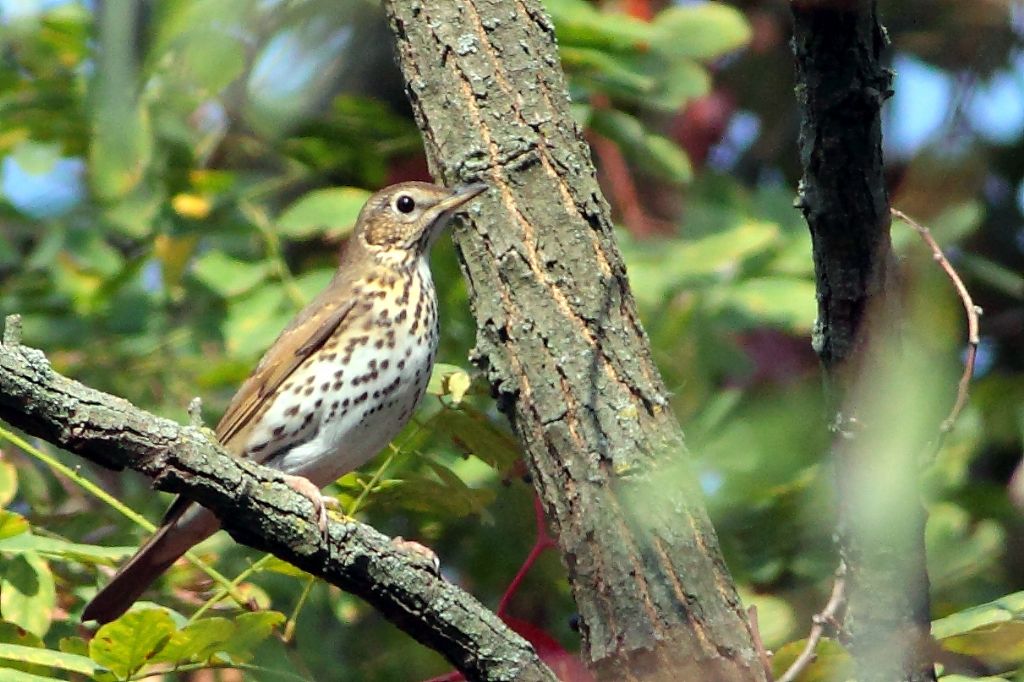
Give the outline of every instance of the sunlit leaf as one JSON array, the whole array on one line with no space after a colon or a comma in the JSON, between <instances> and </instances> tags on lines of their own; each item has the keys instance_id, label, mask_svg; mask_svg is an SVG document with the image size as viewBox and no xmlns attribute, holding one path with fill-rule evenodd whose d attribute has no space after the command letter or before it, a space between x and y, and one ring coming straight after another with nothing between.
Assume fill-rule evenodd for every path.
<instances>
[{"instance_id":1,"label":"sunlit leaf","mask_svg":"<svg viewBox=\"0 0 1024 682\"><path fill-rule=\"evenodd\" d=\"M56 595L53 577L47 564L35 552L25 552L4 561L0 583L0 614L6 620L20 626L41 637L49 630L56 601Z\"/></svg>"},{"instance_id":2,"label":"sunlit leaf","mask_svg":"<svg viewBox=\"0 0 1024 682\"><path fill-rule=\"evenodd\" d=\"M229 353L235 357L254 355L268 348L287 323L294 310L285 305L285 293L279 283L268 283L261 286L243 298L232 300L228 308L228 315L223 324L222 329Z\"/></svg>"},{"instance_id":3,"label":"sunlit leaf","mask_svg":"<svg viewBox=\"0 0 1024 682\"><path fill-rule=\"evenodd\" d=\"M61 156L60 145L55 143L46 143L27 140L15 147L12 154L13 158L24 172L30 175L44 175L50 172Z\"/></svg>"},{"instance_id":4,"label":"sunlit leaf","mask_svg":"<svg viewBox=\"0 0 1024 682\"><path fill-rule=\"evenodd\" d=\"M255 648L269 636L275 627L286 621L285 614L274 611L261 611L252 613L243 613L235 618L234 623L236 629L234 634L224 644L222 650L230 656L234 661L245 661L252 657Z\"/></svg>"},{"instance_id":5,"label":"sunlit leaf","mask_svg":"<svg viewBox=\"0 0 1024 682\"><path fill-rule=\"evenodd\" d=\"M135 552L137 548L133 546L110 547L71 542L55 538L24 533L13 537L0 539L0 552L15 554L34 553L48 558L82 562L80 563L111 565ZM0 537L4 536L0 531Z\"/></svg>"},{"instance_id":6,"label":"sunlit leaf","mask_svg":"<svg viewBox=\"0 0 1024 682\"><path fill-rule=\"evenodd\" d=\"M294 238L306 238L319 234L324 234L333 238L341 237L348 233L354 225L359 214L370 193L363 189L351 187L342 187L316 190L306 194L288 207L277 220L277 227L280 234Z\"/></svg>"},{"instance_id":7,"label":"sunlit leaf","mask_svg":"<svg viewBox=\"0 0 1024 682\"><path fill-rule=\"evenodd\" d=\"M0 507L6 507L13 499L17 492L17 485L18 483L16 467L9 461L0 459ZM0 537L2 537L2 532L0 532Z\"/></svg>"},{"instance_id":8,"label":"sunlit leaf","mask_svg":"<svg viewBox=\"0 0 1024 682\"><path fill-rule=\"evenodd\" d=\"M555 23L558 40L560 44L617 50L628 50L641 49L649 44L654 35L651 25L621 13L601 13L591 4L583 0L545 0L545 6Z\"/></svg>"},{"instance_id":9,"label":"sunlit leaf","mask_svg":"<svg viewBox=\"0 0 1024 682\"><path fill-rule=\"evenodd\" d=\"M0 643L39 650L45 649L45 644L41 638L18 625L0 620ZM0 667L5 670L14 669L38 675L46 675L52 673L48 666L28 661L18 662L12 659L0 660Z\"/></svg>"},{"instance_id":10,"label":"sunlit leaf","mask_svg":"<svg viewBox=\"0 0 1024 682\"><path fill-rule=\"evenodd\" d=\"M158 235L154 240L154 254L160 263L164 287L173 287L179 284L189 261L198 243L198 236L192 235L181 237L174 237L167 235Z\"/></svg>"},{"instance_id":11,"label":"sunlit leaf","mask_svg":"<svg viewBox=\"0 0 1024 682\"><path fill-rule=\"evenodd\" d=\"M1010 621L1016 619L1024 618L1024 592L1016 592L1002 597L996 600L975 606L934 621L931 628L932 636L939 640L964 634L976 629Z\"/></svg>"},{"instance_id":12,"label":"sunlit leaf","mask_svg":"<svg viewBox=\"0 0 1024 682\"><path fill-rule=\"evenodd\" d=\"M336 268L319 268L317 269L308 271L296 277L295 280L296 285L301 292L306 301L311 300L326 288L336 272Z\"/></svg>"},{"instance_id":13,"label":"sunlit leaf","mask_svg":"<svg viewBox=\"0 0 1024 682\"><path fill-rule=\"evenodd\" d=\"M263 261L255 262L236 259L218 250L210 250L198 257L193 264L192 273L200 281L224 298L232 298L250 290L265 279L269 272L269 263Z\"/></svg>"},{"instance_id":14,"label":"sunlit leaf","mask_svg":"<svg viewBox=\"0 0 1024 682\"><path fill-rule=\"evenodd\" d=\"M779 278L752 278L744 280L722 290L721 297L717 297L721 305L748 317L752 324L775 324L796 332L811 330L816 314L816 299L814 283L807 279Z\"/></svg>"},{"instance_id":15,"label":"sunlit leaf","mask_svg":"<svg viewBox=\"0 0 1024 682\"><path fill-rule=\"evenodd\" d=\"M850 679L852 671L852 659L843 647L833 640L824 637L818 644L815 650L815 657L799 677L800 682L831 682ZM777 679L790 667L806 646L806 640L802 639L783 646L775 652L771 660L771 665L774 675Z\"/></svg>"},{"instance_id":16,"label":"sunlit leaf","mask_svg":"<svg viewBox=\"0 0 1024 682\"><path fill-rule=\"evenodd\" d=\"M652 44L655 49L671 55L705 59L712 59L743 46L750 38L751 30L742 12L731 6L717 2L671 6L658 14L653 22L655 35Z\"/></svg>"},{"instance_id":17,"label":"sunlit leaf","mask_svg":"<svg viewBox=\"0 0 1024 682\"><path fill-rule=\"evenodd\" d=\"M161 608L130 611L114 621L101 626L91 641L89 650L92 660L112 671L118 678L123 679L133 674L152 660L155 655L167 644L176 629L170 615Z\"/></svg>"},{"instance_id":18,"label":"sunlit leaf","mask_svg":"<svg viewBox=\"0 0 1024 682\"><path fill-rule=\"evenodd\" d=\"M0 643L0 660L58 669L69 672L92 676L104 669L89 658L84 656L41 648L5 643Z\"/></svg>"},{"instance_id":19,"label":"sunlit leaf","mask_svg":"<svg viewBox=\"0 0 1024 682\"><path fill-rule=\"evenodd\" d=\"M614 141L620 146L627 157L654 176L676 183L684 183L690 180L692 172L689 162L684 151L666 138L647 132L642 123L637 118L616 110L596 110L591 117L591 125L594 130Z\"/></svg>"},{"instance_id":20,"label":"sunlit leaf","mask_svg":"<svg viewBox=\"0 0 1024 682\"><path fill-rule=\"evenodd\" d=\"M941 642L943 648L954 653L970 656L983 662L992 668L996 668L1001 671L1008 671L1024 664L1024 622L1017 620L993 623L975 628L968 632L943 638Z\"/></svg>"},{"instance_id":21,"label":"sunlit leaf","mask_svg":"<svg viewBox=\"0 0 1024 682\"><path fill-rule=\"evenodd\" d=\"M506 471L519 457L519 450L515 440L498 428L484 416L467 405L463 405L459 410L451 409L442 411L435 418L434 425L439 432L447 434L460 448L486 462L500 471Z\"/></svg>"},{"instance_id":22,"label":"sunlit leaf","mask_svg":"<svg viewBox=\"0 0 1024 682\"><path fill-rule=\"evenodd\" d=\"M177 664L193 661L203 662L207 660L221 649L225 642L229 640L235 631L235 626L229 619L217 617L200 619L175 632L168 643L151 659L150 663L163 662Z\"/></svg>"}]
</instances>

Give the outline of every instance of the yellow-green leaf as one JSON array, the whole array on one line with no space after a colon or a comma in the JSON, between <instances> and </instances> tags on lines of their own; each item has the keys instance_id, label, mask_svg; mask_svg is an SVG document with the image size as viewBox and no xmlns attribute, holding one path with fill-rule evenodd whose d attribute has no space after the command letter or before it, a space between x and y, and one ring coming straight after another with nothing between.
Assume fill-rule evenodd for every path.
<instances>
[{"instance_id":1,"label":"yellow-green leaf","mask_svg":"<svg viewBox=\"0 0 1024 682\"><path fill-rule=\"evenodd\" d=\"M696 58L704 60L713 59L745 45L750 38L750 27L742 13L729 5L714 2L671 7L659 13L653 22L655 38L652 42L652 48L672 56Z\"/></svg>"},{"instance_id":2,"label":"yellow-green leaf","mask_svg":"<svg viewBox=\"0 0 1024 682\"><path fill-rule=\"evenodd\" d=\"M75 654L30 646L4 643L0 643L0 659L36 666L43 666L91 676L103 670L103 668L87 657Z\"/></svg>"},{"instance_id":3,"label":"yellow-green leaf","mask_svg":"<svg viewBox=\"0 0 1024 682\"><path fill-rule=\"evenodd\" d=\"M235 633L235 626L229 619L217 617L199 620L174 633L168 643L157 655L152 658L151 662L165 662L177 664L193 661L202 662L207 660L221 649L225 642Z\"/></svg>"},{"instance_id":4,"label":"yellow-green leaf","mask_svg":"<svg viewBox=\"0 0 1024 682\"><path fill-rule=\"evenodd\" d=\"M265 279L269 271L269 264L265 262L244 261L229 256L218 250L210 250L198 257L193 264L192 273L201 282L224 298L237 296L250 290Z\"/></svg>"},{"instance_id":5,"label":"yellow-green leaf","mask_svg":"<svg viewBox=\"0 0 1024 682\"><path fill-rule=\"evenodd\" d=\"M343 236L349 232L354 225L363 206L370 194L367 190L353 187L340 187L315 190L304 195L286 209L279 218L277 226L280 234L294 238L306 238L322 233L334 238Z\"/></svg>"},{"instance_id":6,"label":"yellow-green leaf","mask_svg":"<svg viewBox=\"0 0 1024 682\"><path fill-rule=\"evenodd\" d=\"M135 673L150 661L167 643L176 629L170 615L162 609L146 609L128 612L116 620L101 627L90 643L89 649L92 660L112 671L117 677L123 679Z\"/></svg>"},{"instance_id":7,"label":"yellow-green leaf","mask_svg":"<svg viewBox=\"0 0 1024 682\"><path fill-rule=\"evenodd\" d=\"M17 493L17 471L11 463L5 460L0 460L0 507L6 507Z\"/></svg>"},{"instance_id":8,"label":"yellow-green leaf","mask_svg":"<svg viewBox=\"0 0 1024 682\"><path fill-rule=\"evenodd\" d=\"M5 510L0 510L0 540L26 533L30 528L28 521L19 514Z\"/></svg>"},{"instance_id":9,"label":"yellow-green leaf","mask_svg":"<svg viewBox=\"0 0 1024 682\"><path fill-rule=\"evenodd\" d=\"M4 562L3 575L0 581L0 614L5 620L15 623L41 637L48 631L52 618L52 614L56 601L56 595L53 577L47 564L34 552L24 552Z\"/></svg>"},{"instance_id":10,"label":"yellow-green leaf","mask_svg":"<svg viewBox=\"0 0 1024 682\"><path fill-rule=\"evenodd\" d=\"M222 650L229 655L236 661L244 661L252 657L253 649L270 635L275 627L286 620L283 613L272 611L262 611L253 613L244 613L235 618L234 624L236 629L235 633L224 645Z\"/></svg>"}]
</instances>

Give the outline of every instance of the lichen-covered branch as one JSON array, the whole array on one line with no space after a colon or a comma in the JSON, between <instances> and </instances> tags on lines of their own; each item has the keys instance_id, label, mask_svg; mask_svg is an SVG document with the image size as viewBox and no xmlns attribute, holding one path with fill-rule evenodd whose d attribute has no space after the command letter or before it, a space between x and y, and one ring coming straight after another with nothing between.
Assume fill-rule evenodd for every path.
<instances>
[{"instance_id":1,"label":"lichen-covered branch","mask_svg":"<svg viewBox=\"0 0 1024 682\"><path fill-rule=\"evenodd\" d=\"M857 678L865 682L936 679L929 651L929 586L924 547L925 513L918 499L915 446L904 441L897 447L878 417L915 407L895 402L884 390L872 390L899 361L898 324L898 292L889 233L890 216L881 145L881 105L890 94L891 76L882 63L887 37L878 19L876 0L792 0L798 98L801 111L800 154L804 172L798 202L811 232L819 311L812 341L825 369L835 435L833 448L838 476L840 519L839 546L847 571L848 600L845 627L857 668Z\"/></svg>"},{"instance_id":2,"label":"lichen-covered branch","mask_svg":"<svg viewBox=\"0 0 1024 682\"><path fill-rule=\"evenodd\" d=\"M692 474L687 468L682 433L672 413L633 300L605 201L596 182L590 155L572 119L552 25L538 0L391 0L385 1L409 95L434 175L445 182L486 181L494 187L471 212L470 228L455 231L478 328L474 362L485 371L494 393L522 442L537 491L556 532L580 614L586 662L605 680L666 679L758 680L764 677L747 621Z\"/></svg>"},{"instance_id":3,"label":"lichen-covered branch","mask_svg":"<svg viewBox=\"0 0 1024 682\"><path fill-rule=\"evenodd\" d=\"M198 429L154 416L117 397L87 387L54 372L41 351L18 345L17 322L10 319L0 350L0 420L111 469L131 468L154 479L157 488L187 495L213 510L227 531L240 542L267 552L364 599L417 640L441 653L471 680L556 681L555 676L539 659L531 646L467 593L437 576L432 565L402 551L385 536L362 523L330 521L327 539L319 532L309 500L287 486L275 470L229 456Z\"/></svg>"}]
</instances>

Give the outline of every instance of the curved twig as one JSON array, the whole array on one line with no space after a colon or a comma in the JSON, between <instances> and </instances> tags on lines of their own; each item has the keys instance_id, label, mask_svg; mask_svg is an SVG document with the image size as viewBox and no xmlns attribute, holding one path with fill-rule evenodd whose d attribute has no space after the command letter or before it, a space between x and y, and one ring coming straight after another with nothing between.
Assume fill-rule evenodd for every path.
<instances>
[{"instance_id":1,"label":"curved twig","mask_svg":"<svg viewBox=\"0 0 1024 682\"><path fill-rule=\"evenodd\" d=\"M814 660L816 656L815 649L824 635L827 626L837 627L838 613L845 603L846 593L846 568L845 563L841 562L835 573L835 579L830 597L823 610L812 617L812 626L805 644L804 648L798 656L777 682L793 682Z\"/></svg>"},{"instance_id":2,"label":"curved twig","mask_svg":"<svg viewBox=\"0 0 1024 682\"><path fill-rule=\"evenodd\" d=\"M916 231L932 252L934 261L941 267L953 284L961 300L966 313L968 326L968 348L964 364L964 369L958 384L957 397L948 415L941 424L940 431L943 436L950 431L965 406L968 396L970 382L973 376L980 339L980 316L983 312L981 308L975 305L967 288L928 229L917 222L898 209L891 209L891 215L904 222Z\"/></svg>"}]
</instances>

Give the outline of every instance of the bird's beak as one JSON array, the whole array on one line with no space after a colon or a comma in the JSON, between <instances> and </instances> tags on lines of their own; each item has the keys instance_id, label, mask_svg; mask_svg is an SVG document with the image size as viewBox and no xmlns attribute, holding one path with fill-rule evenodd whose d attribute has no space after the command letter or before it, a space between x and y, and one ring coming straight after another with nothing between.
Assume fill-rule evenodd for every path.
<instances>
[{"instance_id":1,"label":"bird's beak","mask_svg":"<svg viewBox=\"0 0 1024 682\"><path fill-rule=\"evenodd\" d=\"M434 207L441 213L450 213L454 211L487 190L489 186L483 183L475 183L457 187L453 190L451 196L445 199Z\"/></svg>"}]
</instances>

